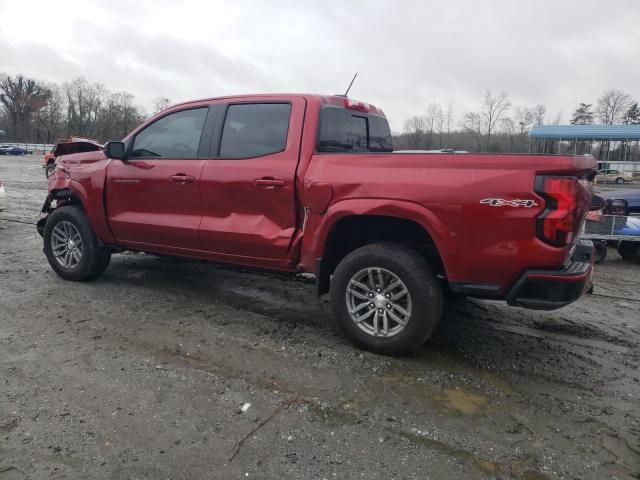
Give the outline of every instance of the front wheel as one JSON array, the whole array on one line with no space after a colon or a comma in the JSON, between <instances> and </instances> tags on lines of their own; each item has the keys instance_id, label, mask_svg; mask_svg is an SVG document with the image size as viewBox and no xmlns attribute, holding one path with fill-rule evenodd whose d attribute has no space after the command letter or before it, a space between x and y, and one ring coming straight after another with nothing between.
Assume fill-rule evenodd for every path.
<instances>
[{"instance_id":1,"label":"front wheel","mask_svg":"<svg viewBox=\"0 0 640 480\"><path fill-rule=\"evenodd\" d=\"M109 264L111 253L107 248L101 246L84 212L79 208L72 206L66 206L54 210L47 220L44 231L44 251L51 267L58 275L67 280L78 281L88 280L104 272Z\"/></svg>"},{"instance_id":2,"label":"front wheel","mask_svg":"<svg viewBox=\"0 0 640 480\"><path fill-rule=\"evenodd\" d=\"M624 178L620 177L616 179L615 183L618 184L623 184L624 182Z\"/></svg>"},{"instance_id":3,"label":"front wheel","mask_svg":"<svg viewBox=\"0 0 640 480\"><path fill-rule=\"evenodd\" d=\"M413 354L430 336L441 319L443 306L443 295L441 285L426 260L413 250L393 243L378 243L362 247L352 252L343 259L335 270L330 287L331 303L338 325L350 341L359 347L376 353L388 355Z\"/></svg>"},{"instance_id":4,"label":"front wheel","mask_svg":"<svg viewBox=\"0 0 640 480\"><path fill-rule=\"evenodd\" d=\"M45 174L46 178L49 178L53 172L55 168L55 164L52 162L50 162L46 165L45 170Z\"/></svg>"}]
</instances>

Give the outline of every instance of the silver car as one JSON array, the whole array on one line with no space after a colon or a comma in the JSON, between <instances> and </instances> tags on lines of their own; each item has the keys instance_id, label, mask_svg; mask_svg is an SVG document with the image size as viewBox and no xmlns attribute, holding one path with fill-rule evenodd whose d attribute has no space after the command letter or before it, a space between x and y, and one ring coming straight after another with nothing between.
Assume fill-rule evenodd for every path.
<instances>
[{"instance_id":1,"label":"silver car","mask_svg":"<svg viewBox=\"0 0 640 480\"><path fill-rule=\"evenodd\" d=\"M613 183L620 184L629 183L633 181L633 176L628 173L613 169L605 169L597 171L596 183Z\"/></svg>"}]
</instances>

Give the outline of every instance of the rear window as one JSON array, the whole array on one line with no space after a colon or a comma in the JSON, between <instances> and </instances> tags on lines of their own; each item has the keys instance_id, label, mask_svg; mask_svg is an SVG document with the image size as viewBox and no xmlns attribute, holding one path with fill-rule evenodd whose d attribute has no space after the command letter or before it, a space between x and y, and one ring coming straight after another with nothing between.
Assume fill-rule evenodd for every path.
<instances>
[{"instance_id":1,"label":"rear window","mask_svg":"<svg viewBox=\"0 0 640 480\"><path fill-rule=\"evenodd\" d=\"M317 149L321 152L389 152L393 151L392 137L387 120L383 117L349 110L336 106L326 105L321 108L317 140Z\"/></svg>"}]
</instances>

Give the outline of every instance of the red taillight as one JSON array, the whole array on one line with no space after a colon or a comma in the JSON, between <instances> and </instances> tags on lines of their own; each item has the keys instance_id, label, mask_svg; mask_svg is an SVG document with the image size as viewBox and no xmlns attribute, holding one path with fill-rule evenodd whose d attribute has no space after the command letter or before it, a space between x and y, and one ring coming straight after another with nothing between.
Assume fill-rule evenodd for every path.
<instances>
[{"instance_id":1,"label":"red taillight","mask_svg":"<svg viewBox=\"0 0 640 480\"><path fill-rule=\"evenodd\" d=\"M539 238L552 245L562 247L572 244L578 231L581 214L578 204L578 180L573 177L538 176L536 180L536 192L545 199L546 208L537 221L537 233Z\"/></svg>"}]
</instances>

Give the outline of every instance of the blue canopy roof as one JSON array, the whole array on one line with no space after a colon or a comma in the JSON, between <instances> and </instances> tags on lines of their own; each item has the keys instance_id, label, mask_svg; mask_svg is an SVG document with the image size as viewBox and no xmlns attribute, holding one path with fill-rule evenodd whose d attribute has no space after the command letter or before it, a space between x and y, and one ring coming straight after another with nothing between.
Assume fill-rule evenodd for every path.
<instances>
[{"instance_id":1,"label":"blue canopy roof","mask_svg":"<svg viewBox=\"0 0 640 480\"><path fill-rule=\"evenodd\" d=\"M529 134L530 137L539 139L592 140L640 140L640 124L633 124L631 125L537 125L532 128Z\"/></svg>"}]
</instances>

